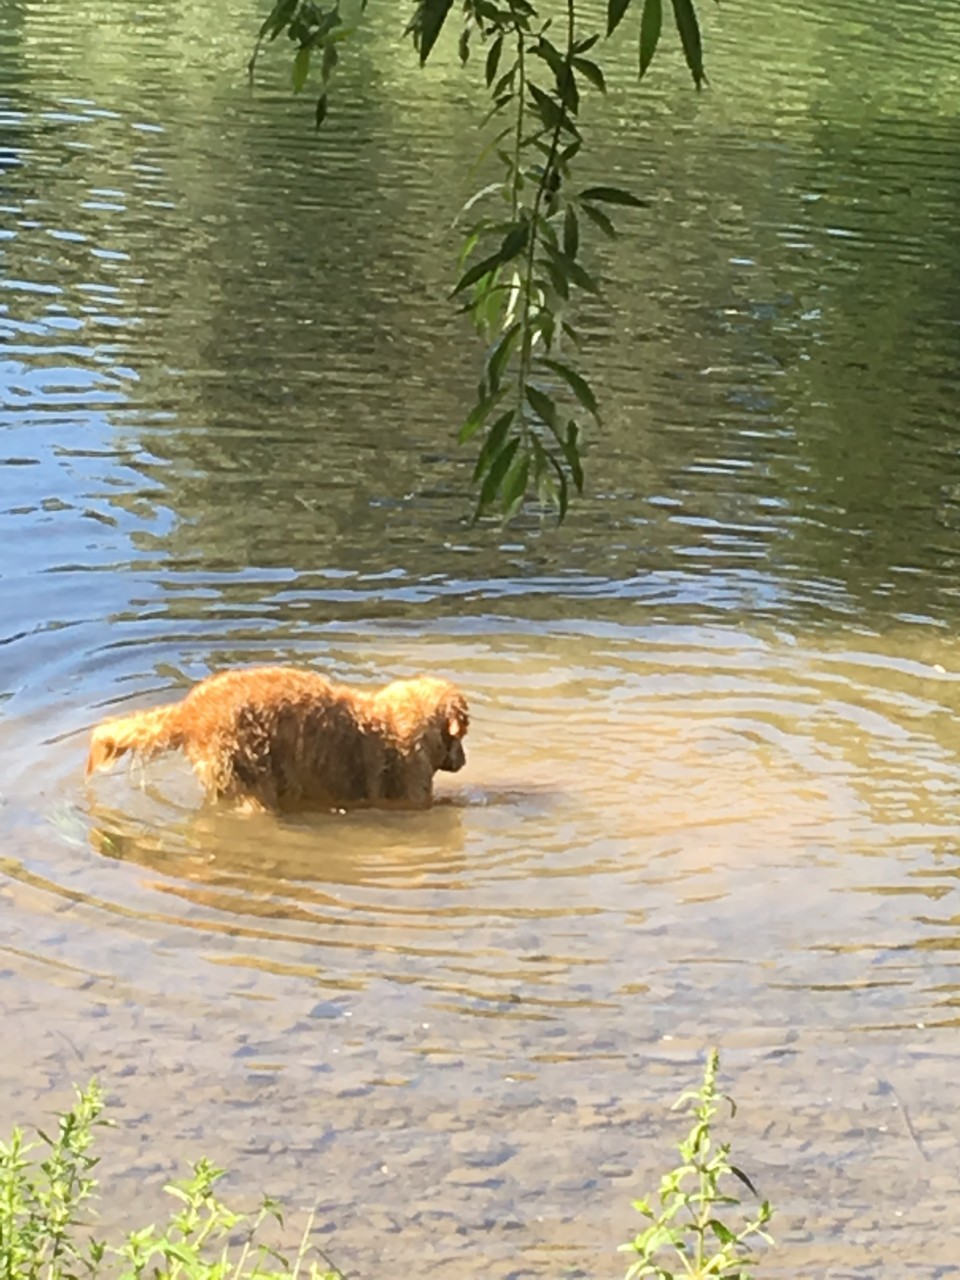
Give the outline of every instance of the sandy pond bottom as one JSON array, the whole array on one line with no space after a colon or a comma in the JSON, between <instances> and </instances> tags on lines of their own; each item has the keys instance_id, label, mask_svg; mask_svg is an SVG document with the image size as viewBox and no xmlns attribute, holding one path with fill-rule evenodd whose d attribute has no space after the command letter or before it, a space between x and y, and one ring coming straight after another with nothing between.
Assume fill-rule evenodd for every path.
<instances>
[{"instance_id":1,"label":"sandy pond bottom","mask_svg":"<svg viewBox=\"0 0 960 1280\"><path fill-rule=\"evenodd\" d=\"M234 1193L249 1202L266 1189L289 1205L291 1239L316 1202L317 1237L345 1270L368 1276L383 1268L487 1275L621 1273L615 1246L633 1231L632 1196L652 1190L681 1126L667 1110L679 1090L697 1082L706 1045L721 1045L725 1083L741 1104L731 1135L741 1164L775 1206L778 1247L762 1275L843 1277L960 1276L956 965L956 755L951 741L954 653L906 635L861 650L711 630L622 632L613 627L587 635L494 633L438 642L374 635L321 663L345 679L432 665L459 675L475 704L467 771L442 783L442 803L428 815L357 815L244 821L197 811L194 785L175 759L82 788L83 729L103 710L84 697L4 724L0 945L4 1038L0 1122L41 1121L69 1101L69 1084L99 1075L120 1128L103 1133L104 1226L138 1225L158 1214L163 1181L201 1153L231 1168ZM163 680L111 697L111 709L159 700Z\"/></svg>"}]
</instances>

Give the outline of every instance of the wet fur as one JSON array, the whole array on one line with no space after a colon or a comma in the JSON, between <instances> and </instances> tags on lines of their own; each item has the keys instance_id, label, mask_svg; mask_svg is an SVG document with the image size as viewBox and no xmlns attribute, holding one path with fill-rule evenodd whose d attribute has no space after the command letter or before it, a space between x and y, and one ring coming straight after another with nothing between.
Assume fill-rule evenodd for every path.
<instances>
[{"instance_id":1,"label":"wet fur","mask_svg":"<svg viewBox=\"0 0 960 1280\"><path fill-rule=\"evenodd\" d=\"M426 809L433 801L433 774L438 770L456 772L466 763L462 742L469 725L467 703L458 689L447 681L425 676L395 682L371 692L333 684L317 673L288 667L260 667L217 673L197 683L182 701L102 722L92 732L86 775L105 768L129 751L147 759L177 749L188 757L209 798L252 810L316 807L394 806Z\"/></svg>"}]
</instances>

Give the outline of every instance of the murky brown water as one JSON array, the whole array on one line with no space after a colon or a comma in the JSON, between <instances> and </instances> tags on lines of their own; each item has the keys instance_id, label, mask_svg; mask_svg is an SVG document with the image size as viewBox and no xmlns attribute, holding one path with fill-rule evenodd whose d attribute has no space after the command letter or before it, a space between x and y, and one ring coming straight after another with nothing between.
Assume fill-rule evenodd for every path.
<instances>
[{"instance_id":1,"label":"murky brown water","mask_svg":"<svg viewBox=\"0 0 960 1280\"><path fill-rule=\"evenodd\" d=\"M174 4L11 4L0 20L0 965L4 1018L0 1125L43 1117L93 1072L103 1078L120 1128L103 1139L108 1224L149 1217L178 1159L203 1153L232 1168L238 1193L269 1188L298 1210L319 1202L320 1237L342 1266L490 1274L620 1273L632 1197L649 1188L675 1134L666 1108L716 1042L741 1109L733 1133L742 1163L778 1209L768 1275L930 1280L960 1273L957 1073L960 778L955 304L957 20L903 4L891 29L862 5L711 18L713 89L696 99L666 60L640 98L629 89L633 51L624 46L623 95L598 122L599 166L621 164L656 202L607 264L615 318L596 317L588 358L607 389L608 421L590 447L590 494L559 533L528 518L506 534L467 525L470 459L450 444L473 354L446 308L448 194L467 187L465 84L449 105L449 64L409 76L376 25L345 76L337 112L319 143L275 66L252 99L242 79L251 15L225 3L215 35ZM444 780L432 813L243 821L200 811L192 779L176 760L82 784L86 729L103 713L156 701L216 667L262 659L304 662L356 683L434 668L462 682L474 704L467 771Z\"/></svg>"}]
</instances>

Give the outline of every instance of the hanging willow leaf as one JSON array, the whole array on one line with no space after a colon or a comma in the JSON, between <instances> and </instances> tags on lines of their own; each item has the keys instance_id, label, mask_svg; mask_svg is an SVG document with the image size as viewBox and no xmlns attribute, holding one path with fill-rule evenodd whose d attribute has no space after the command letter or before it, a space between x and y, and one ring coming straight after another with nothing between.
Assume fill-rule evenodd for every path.
<instances>
[{"instance_id":1,"label":"hanging willow leaf","mask_svg":"<svg viewBox=\"0 0 960 1280\"><path fill-rule=\"evenodd\" d=\"M328 98L327 94L323 94L318 99L315 112L315 126L318 131L327 116L328 106Z\"/></svg>"},{"instance_id":2,"label":"hanging willow leaf","mask_svg":"<svg viewBox=\"0 0 960 1280\"><path fill-rule=\"evenodd\" d=\"M462 275L453 292L454 296L520 254L527 244L529 233L529 225L525 222L513 227L504 237L498 250L473 266Z\"/></svg>"},{"instance_id":3,"label":"hanging willow leaf","mask_svg":"<svg viewBox=\"0 0 960 1280\"><path fill-rule=\"evenodd\" d=\"M609 217L601 210L589 204L582 204L582 211L609 239L616 239L618 235L617 229Z\"/></svg>"},{"instance_id":4,"label":"hanging willow leaf","mask_svg":"<svg viewBox=\"0 0 960 1280\"><path fill-rule=\"evenodd\" d=\"M672 0L675 20L680 36L686 61L698 90L706 79L703 66L701 38L698 21L692 0Z\"/></svg>"},{"instance_id":5,"label":"hanging willow leaf","mask_svg":"<svg viewBox=\"0 0 960 1280\"><path fill-rule=\"evenodd\" d=\"M642 199L627 190L611 186L595 186L582 190L579 194L580 201L605 203L638 208L650 208L650 202Z\"/></svg>"},{"instance_id":6,"label":"hanging willow leaf","mask_svg":"<svg viewBox=\"0 0 960 1280\"><path fill-rule=\"evenodd\" d=\"M499 247L504 263L517 256L527 245L530 231L529 222L523 221L513 226L505 235Z\"/></svg>"},{"instance_id":7,"label":"hanging willow leaf","mask_svg":"<svg viewBox=\"0 0 960 1280\"><path fill-rule=\"evenodd\" d=\"M602 93L606 93L606 82L602 71L598 64L591 60L583 57L575 56L572 60L572 66Z\"/></svg>"},{"instance_id":8,"label":"hanging willow leaf","mask_svg":"<svg viewBox=\"0 0 960 1280\"><path fill-rule=\"evenodd\" d=\"M596 418L600 417L598 404L595 394L586 379L567 364L551 358L542 358L541 363L555 373L565 382L581 405Z\"/></svg>"},{"instance_id":9,"label":"hanging willow leaf","mask_svg":"<svg viewBox=\"0 0 960 1280\"><path fill-rule=\"evenodd\" d=\"M487 362L487 374L491 387L494 392L498 390L502 374L510 358L520 331L520 321L514 323L504 332L495 345Z\"/></svg>"},{"instance_id":10,"label":"hanging willow leaf","mask_svg":"<svg viewBox=\"0 0 960 1280\"><path fill-rule=\"evenodd\" d=\"M311 47L303 46L298 49L294 61L292 71L292 85L295 93L300 93L304 86L309 72L311 55Z\"/></svg>"},{"instance_id":11,"label":"hanging willow leaf","mask_svg":"<svg viewBox=\"0 0 960 1280\"><path fill-rule=\"evenodd\" d=\"M268 34L271 41L275 40L280 33L286 26L298 7L299 0L277 0L271 11L264 20L261 26L258 37L260 41Z\"/></svg>"},{"instance_id":12,"label":"hanging willow leaf","mask_svg":"<svg viewBox=\"0 0 960 1280\"><path fill-rule=\"evenodd\" d=\"M507 71L502 74L498 82L491 91L491 96L495 101L505 96L512 88L518 72L518 64L515 62Z\"/></svg>"},{"instance_id":13,"label":"hanging willow leaf","mask_svg":"<svg viewBox=\"0 0 960 1280\"><path fill-rule=\"evenodd\" d=\"M522 504L526 494L529 477L530 459L527 453L517 455L504 480L501 491L501 501L504 513L504 520L509 521L517 512Z\"/></svg>"},{"instance_id":14,"label":"hanging willow leaf","mask_svg":"<svg viewBox=\"0 0 960 1280\"><path fill-rule=\"evenodd\" d=\"M477 432L491 411L502 398L502 393L495 389L489 396L481 397L474 406L465 422L458 432L458 441L463 444L470 440Z\"/></svg>"},{"instance_id":15,"label":"hanging willow leaf","mask_svg":"<svg viewBox=\"0 0 960 1280\"><path fill-rule=\"evenodd\" d=\"M501 34L493 41L487 54L485 65L485 79L488 87L491 85L496 76L503 48L503 37Z\"/></svg>"},{"instance_id":16,"label":"hanging willow leaf","mask_svg":"<svg viewBox=\"0 0 960 1280\"><path fill-rule=\"evenodd\" d=\"M549 65L559 83L566 73L566 60L564 56L545 36L541 36L533 51Z\"/></svg>"},{"instance_id":17,"label":"hanging willow leaf","mask_svg":"<svg viewBox=\"0 0 960 1280\"><path fill-rule=\"evenodd\" d=\"M608 36L612 34L619 24L629 7L630 0L608 0L607 11L607 32Z\"/></svg>"},{"instance_id":18,"label":"hanging willow leaf","mask_svg":"<svg viewBox=\"0 0 960 1280\"><path fill-rule=\"evenodd\" d=\"M565 259L565 269L572 283L590 293L600 293L600 284L579 263Z\"/></svg>"},{"instance_id":19,"label":"hanging willow leaf","mask_svg":"<svg viewBox=\"0 0 960 1280\"><path fill-rule=\"evenodd\" d=\"M583 490L584 478L579 449L579 426L572 420L567 423L566 438L560 443L578 494L582 494Z\"/></svg>"},{"instance_id":20,"label":"hanging willow leaf","mask_svg":"<svg viewBox=\"0 0 960 1280\"><path fill-rule=\"evenodd\" d=\"M562 77L558 78L558 85L557 89L558 95L565 106L572 115L577 115L579 111L580 98L576 80L572 73L566 72Z\"/></svg>"},{"instance_id":21,"label":"hanging willow leaf","mask_svg":"<svg viewBox=\"0 0 960 1280\"><path fill-rule=\"evenodd\" d=\"M328 82L331 74L337 65L339 60L339 54L336 44L329 40L323 47L321 70L321 77L324 84Z\"/></svg>"},{"instance_id":22,"label":"hanging willow leaf","mask_svg":"<svg viewBox=\"0 0 960 1280\"><path fill-rule=\"evenodd\" d=\"M531 82L528 87L535 107L545 128L552 131L559 125L569 124L565 113L560 105L553 100L549 95Z\"/></svg>"},{"instance_id":23,"label":"hanging willow leaf","mask_svg":"<svg viewBox=\"0 0 960 1280\"><path fill-rule=\"evenodd\" d=\"M639 76L643 77L654 56L660 36L662 27L662 0L645 0L641 18L639 58Z\"/></svg>"},{"instance_id":24,"label":"hanging willow leaf","mask_svg":"<svg viewBox=\"0 0 960 1280\"><path fill-rule=\"evenodd\" d=\"M420 61L421 65L425 63L441 31L452 4L452 0L421 0L417 25Z\"/></svg>"},{"instance_id":25,"label":"hanging willow leaf","mask_svg":"<svg viewBox=\"0 0 960 1280\"><path fill-rule=\"evenodd\" d=\"M553 289L560 299L566 301L569 297L569 281L563 269L559 264L556 258L544 256L538 259L538 264L546 273ZM537 280L537 286L543 288L544 284L543 280Z\"/></svg>"},{"instance_id":26,"label":"hanging willow leaf","mask_svg":"<svg viewBox=\"0 0 960 1280\"><path fill-rule=\"evenodd\" d=\"M511 409L500 416L490 427L476 462L473 477L475 483L487 469L491 460L500 452L516 413L516 409Z\"/></svg>"},{"instance_id":27,"label":"hanging willow leaf","mask_svg":"<svg viewBox=\"0 0 960 1280\"><path fill-rule=\"evenodd\" d=\"M508 471L520 444L520 439L515 437L507 443L491 462L485 478L482 485L478 503L478 509L482 510L489 507Z\"/></svg>"},{"instance_id":28,"label":"hanging willow leaf","mask_svg":"<svg viewBox=\"0 0 960 1280\"><path fill-rule=\"evenodd\" d=\"M563 252L565 257L572 260L576 258L579 247L579 226L574 205L567 205L564 216L563 233Z\"/></svg>"},{"instance_id":29,"label":"hanging willow leaf","mask_svg":"<svg viewBox=\"0 0 960 1280\"><path fill-rule=\"evenodd\" d=\"M498 251L477 263L463 274L454 289L451 296L454 296L478 281L502 264L502 257Z\"/></svg>"},{"instance_id":30,"label":"hanging willow leaf","mask_svg":"<svg viewBox=\"0 0 960 1280\"><path fill-rule=\"evenodd\" d=\"M590 50L593 46L599 42L600 38L599 34L595 33L585 39L576 41L572 47L573 54L578 56L584 54Z\"/></svg>"},{"instance_id":31,"label":"hanging willow leaf","mask_svg":"<svg viewBox=\"0 0 960 1280\"><path fill-rule=\"evenodd\" d=\"M557 499L558 517L558 523L562 523L567 513L569 501L569 485L566 473L557 458L552 453L547 456L547 461L553 468L558 478L559 490Z\"/></svg>"},{"instance_id":32,"label":"hanging willow leaf","mask_svg":"<svg viewBox=\"0 0 960 1280\"><path fill-rule=\"evenodd\" d=\"M526 398L531 407L544 424L556 430L557 414L557 406L551 397L535 387L528 385L525 390Z\"/></svg>"}]
</instances>

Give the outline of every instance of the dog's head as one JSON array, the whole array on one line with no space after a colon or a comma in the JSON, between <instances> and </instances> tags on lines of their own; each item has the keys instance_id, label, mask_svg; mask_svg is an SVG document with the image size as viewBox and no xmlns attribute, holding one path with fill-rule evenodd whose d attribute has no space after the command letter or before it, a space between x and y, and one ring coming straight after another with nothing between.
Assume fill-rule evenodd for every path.
<instances>
[{"instance_id":1,"label":"dog's head","mask_svg":"<svg viewBox=\"0 0 960 1280\"><path fill-rule=\"evenodd\" d=\"M458 772L466 763L463 741L469 726L469 713L465 697L452 683L438 678L423 676L408 680L398 681L382 690L378 698L389 711L391 721L399 736L411 744L415 744L425 752L434 771Z\"/></svg>"},{"instance_id":2,"label":"dog's head","mask_svg":"<svg viewBox=\"0 0 960 1280\"><path fill-rule=\"evenodd\" d=\"M456 772L465 766L466 759L463 741L469 726L469 716L466 700L461 692L452 685L448 685L446 694L441 700L435 714L435 721L438 727L441 752L439 762L434 766L441 771Z\"/></svg>"}]
</instances>

